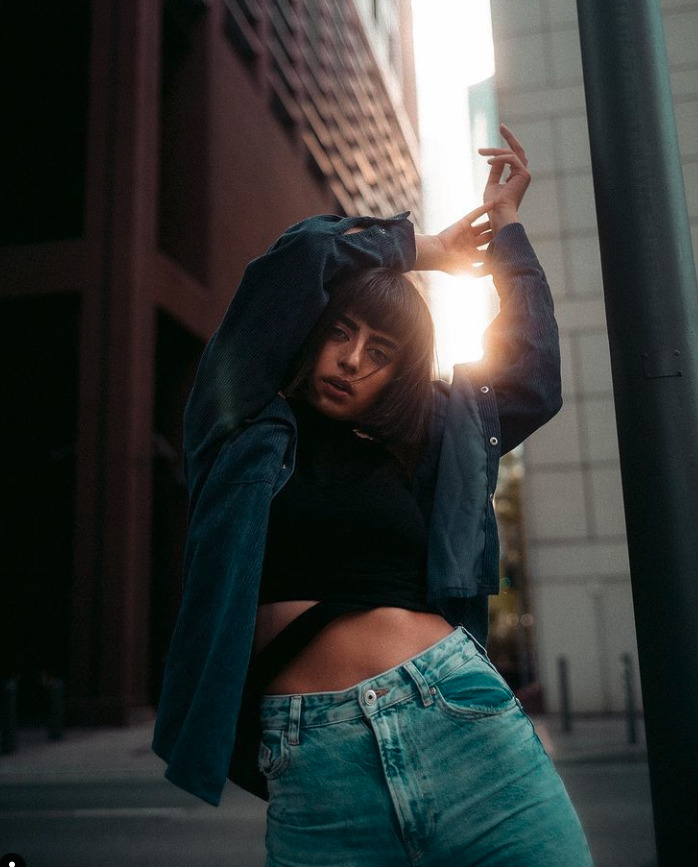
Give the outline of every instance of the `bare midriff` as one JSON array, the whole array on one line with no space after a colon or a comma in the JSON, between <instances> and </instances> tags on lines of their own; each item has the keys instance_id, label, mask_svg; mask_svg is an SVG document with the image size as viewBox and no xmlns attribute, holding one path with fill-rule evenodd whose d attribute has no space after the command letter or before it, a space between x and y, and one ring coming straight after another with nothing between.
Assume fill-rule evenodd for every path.
<instances>
[{"instance_id":1,"label":"bare midriff","mask_svg":"<svg viewBox=\"0 0 698 867\"><path fill-rule=\"evenodd\" d=\"M379 607L367 611L351 612L338 616L320 631L297 656L290 661L265 689L265 693L280 695L343 690L398 665L423 651L451 633L453 629L447 621L439 615L425 612L416 612L394 607ZM259 652L289 623L317 602L304 600L267 603L259 606L253 649L253 653Z\"/></svg>"}]
</instances>

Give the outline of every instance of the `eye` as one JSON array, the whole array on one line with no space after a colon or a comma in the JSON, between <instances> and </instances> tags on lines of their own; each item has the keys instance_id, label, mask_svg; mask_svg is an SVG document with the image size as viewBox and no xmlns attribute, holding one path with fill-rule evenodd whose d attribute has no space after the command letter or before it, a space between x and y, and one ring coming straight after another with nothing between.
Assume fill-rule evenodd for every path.
<instances>
[{"instance_id":1,"label":"eye","mask_svg":"<svg viewBox=\"0 0 698 867\"><path fill-rule=\"evenodd\" d=\"M381 349L376 347L371 347L368 351L371 358L377 365L384 366L391 361L391 357L387 353Z\"/></svg>"},{"instance_id":2,"label":"eye","mask_svg":"<svg viewBox=\"0 0 698 867\"><path fill-rule=\"evenodd\" d=\"M348 336L346 331L342 327L335 325L330 328L329 333L329 338L336 340L342 340L347 339Z\"/></svg>"}]
</instances>

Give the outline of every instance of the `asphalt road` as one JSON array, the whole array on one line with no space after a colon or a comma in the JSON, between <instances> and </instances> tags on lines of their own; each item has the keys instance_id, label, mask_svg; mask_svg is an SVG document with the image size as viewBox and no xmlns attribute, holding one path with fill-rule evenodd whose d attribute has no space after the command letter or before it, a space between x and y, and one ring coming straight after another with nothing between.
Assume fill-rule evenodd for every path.
<instances>
[{"instance_id":1,"label":"asphalt road","mask_svg":"<svg viewBox=\"0 0 698 867\"><path fill-rule=\"evenodd\" d=\"M221 807L213 808L164 781L147 778L58 780L32 784L14 782L0 789L0 855L13 851L23 856L28 867L177 867L261 867L264 863L264 803L230 786ZM655 864L647 765L643 762L607 762L563 765L559 768L585 827L597 867L650 867Z\"/></svg>"},{"instance_id":2,"label":"asphalt road","mask_svg":"<svg viewBox=\"0 0 698 867\"><path fill-rule=\"evenodd\" d=\"M13 784L0 792L0 854L11 851L22 855L28 867L159 867L264 867L264 803L241 792L239 796L230 789L221 808L214 808L191 796L164 780L86 780L77 782L49 784Z\"/></svg>"}]
</instances>

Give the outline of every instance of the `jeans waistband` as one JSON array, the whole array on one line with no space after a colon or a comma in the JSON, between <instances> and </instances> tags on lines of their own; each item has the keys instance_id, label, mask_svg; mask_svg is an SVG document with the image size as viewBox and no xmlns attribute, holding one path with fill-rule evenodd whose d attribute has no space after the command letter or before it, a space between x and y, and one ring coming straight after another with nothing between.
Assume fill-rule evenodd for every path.
<instances>
[{"instance_id":1,"label":"jeans waistband","mask_svg":"<svg viewBox=\"0 0 698 867\"><path fill-rule=\"evenodd\" d=\"M426 705L433 702L431 687L479 653L474 641L462 626L458 626L450 634L422 652L392 668L371 677L349 688L339 691L307 693L295 695L265 695L261 698L260 709L262 729L295 729L327 725L378 713L386 708L411 696L419 696Z\"/></svg>"}]
</instances>

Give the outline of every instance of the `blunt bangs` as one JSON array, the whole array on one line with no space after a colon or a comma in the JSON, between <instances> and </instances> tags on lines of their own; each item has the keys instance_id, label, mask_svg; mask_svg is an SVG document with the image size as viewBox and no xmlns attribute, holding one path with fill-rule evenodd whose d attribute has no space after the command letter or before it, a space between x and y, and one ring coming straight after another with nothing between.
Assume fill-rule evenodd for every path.
<instances>
[{"instance_id":1,"label":"blunt bangs","mask_svg":"<svg viewBox=\"0 0 698 867\"><path fill-rule=\"evenodd\" d=\"M381 331L395 338L398 343L403 344L413 339L424 327L425 314L429 316L426 304L411 280L401 273L382 269L373 269L355 281L340 284L333 294L331 304L333 308L337 305L336 313L345 313L352 312L376 331Z\"/></svg>"}]
</instances>

